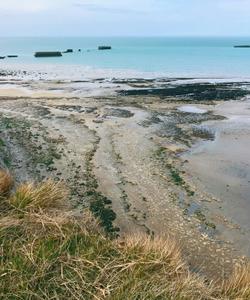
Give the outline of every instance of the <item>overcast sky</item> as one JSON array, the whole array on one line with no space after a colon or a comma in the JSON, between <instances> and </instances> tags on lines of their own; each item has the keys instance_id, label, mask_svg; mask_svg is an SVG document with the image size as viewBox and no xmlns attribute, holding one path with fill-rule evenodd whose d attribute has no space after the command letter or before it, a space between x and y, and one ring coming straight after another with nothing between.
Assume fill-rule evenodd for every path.
<instances>
[{"instance_id":1,"label":"overcast sky","mask_svg":"<svg viewBox=\"0 0 250 300\"><path fill-rule=\"evenodd\" d=\"M0 35L9 36L35 36L39 35L48 36L141 36L198 35L217 35L250 36L250 0L124 0L14 0L0 0L0 23L1 31Z\"/></svg>"}]
</instances>

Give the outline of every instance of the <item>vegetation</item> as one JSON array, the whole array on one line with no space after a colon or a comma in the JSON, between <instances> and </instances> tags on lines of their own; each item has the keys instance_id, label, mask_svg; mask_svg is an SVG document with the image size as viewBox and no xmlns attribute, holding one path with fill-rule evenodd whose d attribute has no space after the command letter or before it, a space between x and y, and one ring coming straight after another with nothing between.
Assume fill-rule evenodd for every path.
<instances>
[{"instance_id":1,"label":"vegetation","mask_svg":"<svg viewBox=\"0 0 250 300\"><path fill-rule=\"evenodd\" d=\"M160 161L163 167L164 166L169 172L169 174L172 181L176 186L180 186L184 188L188 196L192 197L195 193L191 188L187 182L186 182L181 174L181 170L180 172L175 166L174 168L173 164L168 162L166 158L167 151L165 147L160 147L154 152L156 159Z\"/></svg>"},{"instance_id":2,"label":"vegetation","mask_svg":"<svg viewBox=\"0 0 250 300\"><path fill-rule=\"evenodd\" d=\"M88 210L79 215L66 206L67 192L61 183L55 183L51 180L37 184L24 184L12 191L12 179L8 172L1 170L0 175L1 210L0 216L0 299L76 299L80 300L97 299L119 300L192 299L196 300L209 299L250 299L250 268L246 266L238 268L228 281L216 284L207 282L201 277L192 273L183 259L179 248L175 242L169 239L165 239L140 235L114 239L110 239L94 217Z\"/></svg>"},{"instance_id":3,"label":"vegetation","mask_svg":"<svg viewBox=\"0 0 250 300\"><path fill-rule=\"evenodd\" d=\"M67 194L67 193L60 183L55 183L50 180L46 181L46 182L35 185L32 183L28 184L24 184L18 187L13 195L8 198L8 202L12 208L22 211L25 209L25 211L35 211L41 209L56 207L58 208L62 204L62 200L64 200Z\"/></svg>"},{"instance_id":4,"label":"vegetation","mask_svg":"<svg viewBox=\"0 0 250 300\"><path fill-rule=\"evenodd\" d=\"M35 133L31 131L32 122L27 120L21 119L17 119L9 117L4 117L2 116L0 120L0 130L7 132L11 140L16 140L18 144L29 150L30 156L30 160L35 166L38 165L43 166L47 168L47 170L51 170L55 161L61 159L61 154L57 150L57 144L60 143L60 139L55 140L49 139L46 135L46 133L43 129L42 133ZM5 155L4 159L5 159L4 163L9 167L10 165L9 158ZM3 140L0 139L0 152L2 148L3 149L5 144ZM46 143L40 144L38 142L39 139L47 141Z\"/></svg>"},{"instance_id":5,"label":"vegetation","mask_svg":"<svg viewBox=\"0 0 250 300\"><path fill-rule=\"evenodd\" d=\"M91 212L95 217L99 219L100 224L106 231L110 237L117 237L117 233L119 230L119 228L113 226L113 223L116 218L116 215L111 206L113 202L107 198L97 191L98 185L96 178L93 173L93 164L92 159L97 149L97 143L100 141L97 139L95 147L89 151L86 155L86 177L87 185L86 183L87 190L85 194L85 197L90 204L89 208Z\"/></svg>"},{"instance_id":6,"label":"vegetation","mask_svg":"<svg viewBox=\"0 0 250 300\"><path fill-rule=\"evenodd\" d=\"M185 182L181 176L180 176L178 171L172 167L171 169L170 167L170 171L171 177L176 185L184 185L185 183Z\"/></svg>"},{"instance_id":7,"label":"vegetation","mask_svg":"<svg viewBox=\"0 0 250 300\"><path fill-rule=\"evenodd\" d=\"M93 195L95 196L95 199L91 201L90 206L90 210L97 219L98 217L101 226L111 235L112 235L116 236L116 232L120 230L119 229L115 227L113 227L113 222L116 218L116 214L115 213L111 208L110 206L112 202L101 194L95 191L93 191Z\"/></svg>"},{"instance_id":8,"label":"vegetation","mask_svg":"<svg viewBox=\"0 0 250 300\"><path fill-rule=\"evenodd\" d=\"M4 170L0 170L0 196L1 198L9 194L10 191L13 185L13 180L9 172Z\"/></svg>"},{"instance_id":9,"label":"vegetation","mask_svg":"<svg viewBox=\"0 0 250 300\"><path fill-rule=\"evenodd\" d=\"M7 150L5 141L0 137L0 152L1 158L4 164L5 165L9 168L11 164L9 154Z\"/></svg>"}]
</instances>

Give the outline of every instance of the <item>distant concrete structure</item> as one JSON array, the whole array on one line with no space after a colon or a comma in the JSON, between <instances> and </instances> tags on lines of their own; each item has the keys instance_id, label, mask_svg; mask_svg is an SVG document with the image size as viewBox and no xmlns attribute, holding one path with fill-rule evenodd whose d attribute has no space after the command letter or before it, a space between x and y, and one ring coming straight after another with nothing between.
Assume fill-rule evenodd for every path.
<instances>
[{"instance_id":1,"label":"distant concrete structure","mask_svg":"<svg viewBox=\"0 0 250 300\"><path fill-rule=\"evenodd\" d=\"M67 50L62 53L73 53L73 49L67 49Z\"/></svg>"},{"instance_id":2,"label":"distant concrete structure","mask_svg":"<svg viewBox=\"0 0 250 300\"><path fill-rule=\"evenodd\" d=\"M250 45L235 45L234 48L250 48Z\"/></svg>"},{"instance_id":3,"label":"distant concrete structure","mask_svg":"<svg viewBox=\"0 0 250 300\"><path fill-rule=\"evenodd\" d=\"M61 57L62 55L63 54L59 51L53 51L55 52L48 51L44 51L46 52L37 52L33 55L38 58L41 57Z\"/></svg>"},{"instance_id":4,"label":"distant concrete structure","mask_svg":"<svg viewBox=\"0 0 250 300\"><path fill-rule=\"evenodd\" d=\"M113 48L110 46L100 46L99 45L98 50L110 50Z\"/></svg>"}]
</instances>

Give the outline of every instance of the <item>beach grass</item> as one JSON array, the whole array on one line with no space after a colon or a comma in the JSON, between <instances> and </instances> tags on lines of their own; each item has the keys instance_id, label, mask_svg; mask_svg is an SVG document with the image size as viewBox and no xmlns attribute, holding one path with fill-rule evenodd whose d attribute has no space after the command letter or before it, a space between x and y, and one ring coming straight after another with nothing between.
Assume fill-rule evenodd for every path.
<instances>
[{"instance_id":1,"label":"beach grass","mask_svg":"<svg viewBox=\"0 0 250 300\"><path fill-rule=\"evenodd\" d=\"M0 197L6 196L10 191L13 185L13 179L9 172L5 170L0 170Z\"/></svg>"},{"instance_id":2,"label":"beach grass","mask_svg":"<svg viewBox=\"0 0 250 300\"><path fill-rule=\"evenodd\" d=\"M47 208L58 207L63 204L65 199L67 195L67 191L60 182L55 184L52 180L47 180L47 181L36 185L33 183L29 183L23 184L18 187L15 192L8 200L9 204L14 208L20 210L30 211L34 211Z\"/></svg>"},{"instance_id":3,"label":"beach grass","mask_svg":"<svg viewBox=\"0 0 250 300\"><path fill-rule=\"evenodd\" d=\"M250 267L246 265L237 267L234 274L227 280L215 282L209 282L201 276L191 272L183 257L179 246L173 239L164 237L150 237L144 234L128 235L122 238L111 239L96 217L88 210L76 214L67 203L67 191L62 183L56 183L51 180L36 184L32 183L23 184L12 191L12 180L9 172L1 170L0 174L1 200L6 204L0 213L0 299L96 299L120 300L191 299L195 300L216 299L250 299Z\"/></svg>"}]
</instances>

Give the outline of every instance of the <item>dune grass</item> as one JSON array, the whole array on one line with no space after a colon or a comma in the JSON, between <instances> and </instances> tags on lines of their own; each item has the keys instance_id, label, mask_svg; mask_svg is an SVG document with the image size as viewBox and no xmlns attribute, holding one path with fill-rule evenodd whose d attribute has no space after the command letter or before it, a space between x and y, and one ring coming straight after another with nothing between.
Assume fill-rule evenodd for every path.
<instances>
[{"instance_id":1,"label":"dune grass","mask_svg":"<svg viewBox=\"0 0 250 300\"><path fill-rule=\"evenodd\" d=\"M4 170L0 169L0 197L6 196L10 191L13 185L13 181L12 177L9 172L9 171Z\"/></svg>"},{"instance_id":2,"label":"dune grass","mask_svg":"<svg viewBox=\"0 0 250 300\"><path fill-rule=\"evenodd\" d=\"M67 193L63 185L50 180L39 184L24 184L11 193L11 184L4 191L5 210L0 212L0 299L69 299L86 300L91 299L126 300L185 299L189 300L222 299L250 299L250 270L248 266L238 268L229 280L217 284L209 283L202 278L195 274L191 273L183 258L178 246L172 239L156 237L153 239L145 235L136 235L128 236L122 239L110 239L99 224L97 219L87 210L80 215L73 212L62 202L67 202ZM1 183L4 171L0 177Z\"/></svg>"},{"instance_id":3,"label":"dune grass","mask_svg":"<svg viewBox=\"0 0 250 300\"><path fill-rule=\"evenodd\" d=\"M229 295L231 300L232 299L250 299L250 264L242 266L243 265L237 266L235 268L235 270L233 274L229 279L230 280L225 281L222 286L222 294L226 296Z\"/></svg>"},{"instance_id":4,"label":"dune grass","mask_svg":"<svg viewBox=\"0 0 250 300\"><path fill-rule=\"evenodd\" d=\"M28 183L20 185L17 189L13 195L8 198L8 201L11 206L16 209L34 211L41 209L58 207L59 206L65 204L65 200L67 195L67 192L62 183L56 183L51 180L46 180L48 181L35 185L32 183Z\"/></svg>"}]
</instances>

